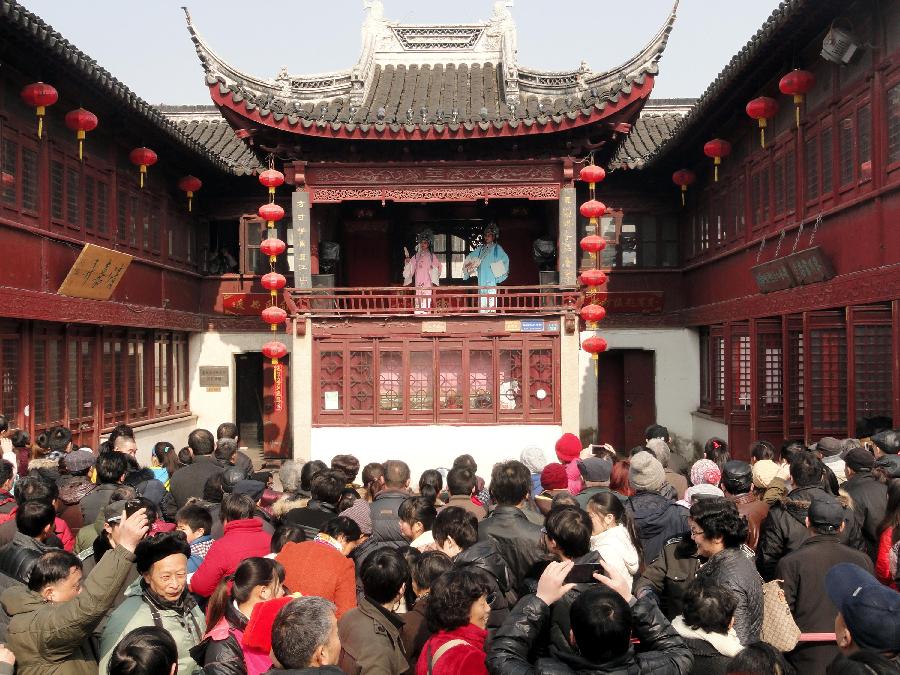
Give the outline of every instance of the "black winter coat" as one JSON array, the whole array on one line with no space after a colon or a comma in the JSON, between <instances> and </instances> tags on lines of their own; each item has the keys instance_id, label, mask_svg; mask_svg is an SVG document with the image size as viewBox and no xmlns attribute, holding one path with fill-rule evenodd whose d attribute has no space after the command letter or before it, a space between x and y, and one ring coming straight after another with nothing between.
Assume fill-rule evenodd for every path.
<instances>
[{"instance_id":1,"label":"black winter coat","mask_svg":"<svg viewBox=\"0 0 900 675\"><path fill-rule=\"evenodd\" d=\"M386 489L376 495L371 505L372 534L370 538L376 541L394 543L398 546L408 546L408 541L404 538L400 529L398 511L404 500L410 497L410 493L405 490Z\"/></svg>"},{"instance_id":2,"label":"black winter coat","mask_svg":"<svg viewBox=\"0 0 900 675\"><path fill-rule=\"evenodd\" d=\"M717 585L732 591L738 601L734 616L734 627L742 646L758 641L762 627L763 613L763 604L762 581L755 567L750 551L740 548L727 548L714 555L697 570L697 578L709 579Z\"/></svg>"},{"instance_id":3,"label":"black winter coat","mask_svg":"<svg viewBox=\"0 0 900 675\"><path fill-rule=\"evenodd\" d=\"M775 578L775 568L779 560L789 553L797 549L811 535L805 523L809 505L814 497L829 494L818 486L797 487L785 497L771 506L768 514L761 527L759 542L756 551L756 562L758 571L766 582ZM858 550L865 550L865 545L853 510L845 504L845 523L844 530L839 536L840 542Z\"/></svg>"},{"instance_id":4,"label":"black winter coat","mask_svg":"<svg viewBox=\"0 0 900 675\"><path fill-rule=\"evenodd\" d=\"M550 608L534 595L524 597L494 637L487 658L488 670L495 675L602 675L688 675L693 662L690 650L650 598L638 600L632 607L632 622L634 634L640 641L644 650L637 655L632 647L617 659L601 664L593 663L576 654L561 654L555 658L541 658L534 664L529 663L528 656L537 637L545 630L550 618Z\"/></svg>"},{"instance_id":5,"label":"black winter coat","mask_svg":"<svg viewBox=\"0 0 900 675\"><path fill-rule=\"evenodd\" d=\"M338 515L334 506L318 500L310 500L306 507L291 510L284 516L283 521L289 523L300 526L304 531L307 540L311 540L315 538L323 526L330 520Z\"/></svg>"},{"instance_id":6,"label":"black winter coat","mask_svg":"<svg viewBox=\"0 0 900 675\"><path fill-rule=\"evenodd\" d=\"M650 564L659 556L666 542L681 535L689 530L687 511L673 501L653 492L640 492L626 500L625 506L632 512L641 542L645 561Z\"/></svg>"},{"instance_id":7,"label":"black winter coat","mask_svg":"<svg viewBox=\"0 0 900 675\"><path fill-rule=\"evenodd\" d=\"M191 655L198 664L202 666L204 675L247 675L247 670L242 648L236 637L229 632L224 639L215 639L209 634L197 645L190 650ZM230 626L240 631L244 631L248 623L247 619L240 614L229 600L225 608L225 619Z\"/></svg>"},{"instance_id":8,"label":"black winter coat","mask_svg":"<svg viewBox=\"0 0 900 675\"><path fill-rule=\"evenodd\" d=\"M178 510L174 498L162 482L155 478L153 471L147 467L127 475L125 483L135 488L136 494L152 502L157 508L158 513L168 522L175 522L175 517Z\"/></svg>"},{"instance_id":9,"label":"black winter coat","mask_svg":"<svg viewBox=\"0 0 900 675\"><path fill-rule=\"evenodd\" d=\"M877 556L879 537L878 529L885 516L887 504L887 486L872 475L871 471L862 471L855 474L844 483L842 487L852 499L852 506L865 543L865 551L874 562Z\"/></svg>"},{"instance_id":10,"label":"black winter coat","mask_svg":"<svg viewBox=\"0 0 900 675\"><path fill-rule=\"evenodd\" d=\"M42 554L51 548L36 540L17 531L12 541L0 550L0 572L24 584L28 583L33 567Z\"/></svg>"},{"instance_id":11,"label":"black winter coat","mask_svg":"<svg viewBox=\"0 0 900 675\"><path fill-rule=\"evenodd\" d=\"M490 540L495 543L508 568L510 587L521 593L521 584L529 575L536 563L546 560L548 556L543 549L541 527L529 521L524 511L514 506L497 506L486 518L478 523L479 540Z\"/></svg>"},{"instance_id":12,"label":"black winter coat","mask_svg":"<svg viewBox=\"0 0 900 675\"><path fill-rule=\"evenodd\" d=\"M683 596L688 585L695 576L700 564L696 546L690 537L677 537L667 542L662 553L644 572L635 582L634 594L639 598L648 594L652 594L666 617L670 620L683 613Z\"/></svg>"},{"instance_id":13,"label":"black winter coat","mask_svg":"<svg viewBox=\"0 0 900 675\"><path fill-rule=\"evenodd\" d=\"M875 467L881 470L890 478L900 478L900 455L894 455L886 454L875 461Z\"/></svg>"},{"instance_id":14,"label":"black winter coat","mask_svg":"<svg viewBox=\"0 0 900 675\"><path fill-rule=\"evenodd\" d=\"M692 653L694 661L692 669L689 671L690 675L727 675L730 662L732 661L732 657L721 654L708 642L704 640L695 638L683 638L684 641Z\"/></svg>"},{"instance_id":15,"label":"black winter coat","mask_svg":"<svg viewBox=\"0 0 900 675\"><path fill-rule=\"evenodd\" d=\"M453 561L453 568L457 569L471 567L483 571L492 583L496 596L492 605L487 627L490 632L500 627L509 615L510 609L515 603L517 599L509 584L509 574L506 564L493 541L478 541L472 546L458 554Z\"/></svg>"}]
</instances>

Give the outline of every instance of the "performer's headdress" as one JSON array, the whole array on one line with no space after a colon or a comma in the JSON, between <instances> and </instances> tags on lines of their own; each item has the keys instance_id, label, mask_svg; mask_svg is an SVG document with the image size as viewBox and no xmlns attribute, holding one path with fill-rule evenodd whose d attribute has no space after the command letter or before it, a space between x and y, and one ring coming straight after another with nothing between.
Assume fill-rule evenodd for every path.
<instances>
[{"instance_id":1,"label":"performer's headdress","mask_svg":"<svg viewBox=\"0 0 900 675\"><path fill-rule=\"evenodd\" d=\"M430 229L424 229L416 234L416 243L417 245L424 240L428 242L430 251L434 249L434 232Z\"/></svg>"},{"instance_id":2,"label":"performer's headdress","mask_svg":"<svg viewBox=\"0 0 900 675\"><path fill-rule=\"evenodd\" d=\"M484 234L490 233L494 236L494 240L498 240L500 235L499 228L495 223L492 222L485 226L484 230Z\"/></svg>"}]
</instances>

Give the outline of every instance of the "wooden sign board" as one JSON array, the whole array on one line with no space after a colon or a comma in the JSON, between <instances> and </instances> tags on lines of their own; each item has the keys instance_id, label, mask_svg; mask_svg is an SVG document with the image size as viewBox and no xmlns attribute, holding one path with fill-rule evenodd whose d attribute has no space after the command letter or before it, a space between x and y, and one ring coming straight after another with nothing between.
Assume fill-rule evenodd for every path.
<instances>
[{"instance_id":1,"label":"wooden sign board","mask_svg":"<svg viewBox=\"0 0 900 675\"><path fill-rule=\"evenodd\" d=\"M796 282L784 258L781 258L757 265L751 268L751 272L761 293L768 293L786 289L795 286Z\"/></svg>"},{"instance_id":2,"label":"wooden sign board","mask_svg":"<svg viewBox=\"0 0 900 675\"><path fill-rule=\"evenodd\" d=\"M761 293L768 293L798 286L826 281L836 276L832 265L819 246L808 249L771 261L752 267L751 271Z\"/></svg>"},{"instance_id":3,"label":"wooden sign board","mask_svg":"<svg viewBox=\"0 0 900 675\"><path fill-rule=\"evenodd\" d=\"M133 256L92 244L85 244L82 250L59 289L58 294L66 296L108 301L132 260Z\"/></svg>"}]
</instances>

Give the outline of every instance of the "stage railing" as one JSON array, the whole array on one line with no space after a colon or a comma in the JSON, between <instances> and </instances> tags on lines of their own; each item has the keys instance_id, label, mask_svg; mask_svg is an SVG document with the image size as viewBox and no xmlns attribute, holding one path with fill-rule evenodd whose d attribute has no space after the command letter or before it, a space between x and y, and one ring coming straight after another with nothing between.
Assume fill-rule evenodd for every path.
<instances>
[{"instance_id":1,"label":"stage railing","mask_svg":"<svg viewBox=\"0 0 900 675\"><path fill-rule=\"evenodd\" d=\"M471 286L446 286L429 289L418 289L411 287L370 287L289 289L288 293L299 314L317 317L341 316L378 317L417 316L477 316L486 314L505 315L551 315L576 310L580 297L579 290L553 285L487 287Z\"/></svg>"}]
</instances>

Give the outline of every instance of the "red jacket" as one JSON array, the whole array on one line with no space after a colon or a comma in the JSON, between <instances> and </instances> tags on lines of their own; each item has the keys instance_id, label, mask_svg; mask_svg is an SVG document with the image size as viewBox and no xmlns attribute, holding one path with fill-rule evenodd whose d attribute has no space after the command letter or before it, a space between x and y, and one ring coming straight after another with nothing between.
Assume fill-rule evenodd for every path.
<instances>
[{"instance_id":1,"label":"red jacket","mask_svg":"<svg viewBox=\"0 0 900 675\"><path fill-rule=\"evenodd\" d=\"M432 675L457 675L463 673L467 675L489 675L485 664L486 658L484 646L487 635L487 631L471 624L449 631L441 631L432 636L424 645L416 667L416 675L429 675L429 662L441 646L451 640L462 640L467 643L449 648L436 662L431 672Z\"/></svg>"},{"instance_id":2,"label":"red jacket","mask_svg":"<svg viewBox=\"0 0 900 675\"><path fill-rule=\"evenodd\" d=\"M892 546L893 532L893 527L889 527L882 531L880 536L879 543L875 565L875 576L881 583L899 591L895 578L891 573L890 566L890 554Z\"/></svg>"},{"instance_id":3,"label":"red jacket","mask_svg":"<svg viewBox=\"0 0 900 675\"><path fill-rule=\"evenodd\" d=\"M315 596L324 598L336 604L336 618L341 618L344 613L357 606L355 569L354 562L329 544L319 541L289 542L275 558L285 567L285 586L292 592L298 592L305 596Z\"/></svg>"},{"instance_id":4,"label":"red jacket","mask_svg":"<svg viewBox=\"0 0 900 675\"><path fill-rule=\"evenodd\" d=\"M225 576L233 573L244 559L251 557L264 557L270 553L271 535L263 530L261 521L255 518L226 522L223 536L214 542L200 566L191 578L190 590L204 597L210 597L220 580Z\"/></svg>"},{"instance_id":5,"label":"red jacket","mask_svg":"<svg viewBox=\"0 0 900 675\"><path fill-rule=\"evenodd\" d=\"M54 523L54 534L59 538L63 545L63 549L69 552L74 552L75 539L67 523L61 517L56 517ZM14 521L17 510L17 506L3 516L4 520L0 522L5 522L10 520Z\"/></svg>"}]
</instances>

